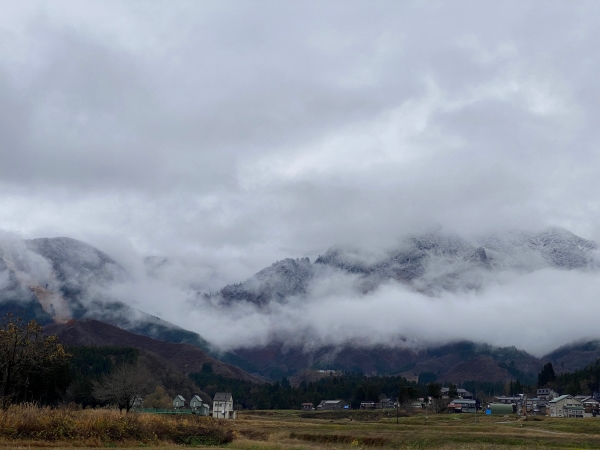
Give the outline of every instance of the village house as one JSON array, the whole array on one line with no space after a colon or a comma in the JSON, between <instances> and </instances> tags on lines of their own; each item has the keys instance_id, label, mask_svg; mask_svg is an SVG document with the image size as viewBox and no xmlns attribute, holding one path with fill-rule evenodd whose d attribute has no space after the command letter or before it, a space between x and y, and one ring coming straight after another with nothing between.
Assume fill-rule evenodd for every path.
<instances>
[{"instance_id":1,"label":"village house","mask_svg":"<svg viewBox=\"0 0 600 450\"><path fill-rule=\"evenodd\" d=\"M541 389L537 389L536 396L539 400L546 400L548 401L553 399L559 396L558 393L553 390L549 388L539 388Z\"/></svg>"},{"instance_id":2,"label":"village house","mask_svg":"<svg viewBox=\"0 0 600 450\"><path fill-rule=\"evenodd\" d=\"M595 417L600 414L600 402L593 397L588 396L581 401L584 407L584 415L587 417L591 416Z\"/></svg>"},{"instance_id":3,"label":"village house","mask_svg":"<svg viewBox=\"0 0 600 450\"><path fill-rule=\"evenodd\" d=\"M380 399L379 398L379 402L377 402L377 409L391 409L396 407L395 403L393 402L391 398L387 397L385 397Z\"/></svg>"},{"instance_id":4,"label":"village house","mask_svg":"<svg viewBox=\"0 0 600 450\"><path fill-rule=\"evenodd\" d=\"M317 410L334 410L347 409L348 407L347 403L343 400L324 400L320 402L321 403L317 406Z\"/></svg>"},{"instance_id":5,"label":"village house","mask_svg":"<svg viewBox=\"0 0 600 450\"><path fill-rule=\"evenodd\" d=\"M462 388L458 388L457 390L456 388L457 396L464 399L472 399L473 395L469 392ZM450 388L446 387L442 387L441 390L442 398L449 398L449 394Z\"/></svg>"},{"instance_id":6,"label":"village house","mask_svg":"<svg viewBox=\"0 0 600 450\"><path fill-rule=\"evenodd\" d=\"M234 410L234 406L232 397L232 393L216 393L213 400L213 413L211 417L221 419L237 419L237 411Z\"/></svg>"},{"instance_id":7,"label":"village house","mask_svg":"<svg viewBox=\"0 0 600 450\"><path fill-rule=\"evenodd\" d=\"M190 408L192 409L192 413L197 415L210 416L210 406L202 401L202 400L198 395L194 395L194 396L190 401Z\"/></svg>"},{"instance_id":8,"label":"village house","mask_svg":"<svg viewBox=\"0 0 600 450\"><path fill-rule=\"evenodd\" d=\"M563 395L553 399L548 402L547 413L550 417L573 417L580 418L584 417L584 407L581 402L570 395Z\"/></svg>"},{"instance_id":9,"label":"village house","mask_svg":"<svg viewBox=\"0 0 600 450\"><path fill-rule=\"evenodd\" d=\"M519 396L507 396L501 395L503 396L496 396L495 398L497 401L497 403L508 404L516 404L521 403L523 397Z\"/></svg>"},{"instance_id":10,"label":"village house","mask_svg":"<svg viewBox=\"0 0 600 450\"><path fill-rule=\"evenodd\" d=\"M476 400L470 399L466 399L458 398L451 401L447 406L449 412L460 413L476 413Z\"/></svg>"},{"instance_id":11,"label":"village house","mask_svg":"<svg viewBox=\"0 0 600 450\"><path fill-rule=\"evenodd\" d=\"M173 408L177 410L185 407L186 405L186 401L183 396L179 395L178 395L174 398L173 403Z\"/></svg>"},{"instance_id":12,"label":"village house","mask_svg":"<svg viewBox=\"0 0 600 450\"><path fill-rule=\"evenodd\" d=\"M372 409L376 409L376 402L369 401L365 401L360 403L360 409L368 409L366 410Z\"/></svg>"},{"instance_id":13,"label":"village house","mask_svg":"<svg viewBox=\"0 0 600 450\"><path fill-rule=\"evenodd\" d=\"M531 398L527 397L525 403L527 414L542 415L541 408L545 408L548 402L547 400L536 397ZM521 401L521 407L523 402Z\"/></svg>"},{"instance_id":14,"label":"village house","mask_svg":"<svg viewBox=\"0 0 600 450\"><path fill-rule=\"evenodd\" d=\"M315 409L313 403L309 402L305 403L302 403L301 408L301 410L308 411L316 410Z\"/></svg>"}]
</instances>

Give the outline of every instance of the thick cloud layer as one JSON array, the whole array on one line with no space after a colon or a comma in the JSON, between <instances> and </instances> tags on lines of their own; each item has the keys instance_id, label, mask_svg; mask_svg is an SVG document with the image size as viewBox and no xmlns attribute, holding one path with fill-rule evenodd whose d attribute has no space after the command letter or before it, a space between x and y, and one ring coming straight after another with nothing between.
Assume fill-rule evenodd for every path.
<instances>
[{"instance_id":1,"label":"thick cloud layer","mask_svg":"<svg viewBox=\"0 0 600 450\"><path fill-rule=\"evenodd\" d=\"M451 293L446 291L434 296L427 296L398 283L390 282L367 294L356 292L354 276L342 273L322 279L312 287L308 296L288 299L283 303L274 302L267 308L260 308L250 303L242 302L223 307L196 298L192 293L156 280L125 284L114 287L111 293L116 297L128 299L132 305L144 309L151 305L149 312L200 334L221 349L262 346L274 340L290 345L304 346L308 350L324 345L342 345L348 343L364 346L372 345L422 347L466 339L499 346L515 346L539 357L565 344L582 339L598 339L597 322L593 313L597 310L597 293L600 288L600 277L596 271L543 269L532 272L507 271L489 275L485 288L476 291Z\"/></svg>"},{"instance_id":2,"label":"thick cloud layer","mask_svg":"<svg viewBox=\"0 0 600 450\"><path fill-rule=\"evenodd\" d=\"M432 226L467 234L505 229L562 226L586 238L600 240L598 127L600 108L599 4L593 1L405 2L122 2L35 1L4 3L0 21L0 228L28 237L65 235L87 241L133 266L138 254L174 256L185 269L175 275L210 291L245 278L279 258L307 256L313 258L333 244L355 244L374 249L388 246L405 233ZM385 302L386 290L372 295L372 302ZM546 298L542 286L536 302Z\"/></svg>"}]
</instances>

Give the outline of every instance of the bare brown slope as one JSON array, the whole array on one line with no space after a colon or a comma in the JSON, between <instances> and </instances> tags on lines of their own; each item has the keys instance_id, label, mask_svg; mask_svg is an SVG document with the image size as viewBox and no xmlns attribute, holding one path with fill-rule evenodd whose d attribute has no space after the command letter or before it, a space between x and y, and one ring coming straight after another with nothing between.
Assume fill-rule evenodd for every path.
<instances>
[{"instance_id":1,"label":"bare brown slope","mask_svg":"<svg viewBox=\"0 0 600 450\"><path fill-rule=\"evenodd\" d=\"M135 334L105 323L94 320L82 320L80 321L71 321L66 324L52 324L45 327L45 334L56 334L64 345L108 346L133 347L155 353L174 365L178 370L186 374L200 371L204 363L208 362L212 364L214 372L228 378L235 378L253 382L261 382L261 380L234 366L223 363L211 357L200 349L188 344L166 342Z\"/></svg>"}]
</instances>

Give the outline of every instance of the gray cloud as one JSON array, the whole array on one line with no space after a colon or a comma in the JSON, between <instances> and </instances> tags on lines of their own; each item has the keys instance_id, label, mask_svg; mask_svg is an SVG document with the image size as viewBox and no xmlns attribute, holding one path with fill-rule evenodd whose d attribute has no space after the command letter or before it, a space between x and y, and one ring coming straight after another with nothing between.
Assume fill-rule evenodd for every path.
<instances>
[{"instance_id":1,"label":"gray cloud","mask_svg":"<svg viewBox=\"0 0 600 450\"><path fill-rule=\"evenodd\" d=\"M600 205L597 198L599 87L595 76L600 69L598 20L600 8L596 2L417 2L151 2L104 2L83 7L78 1L4 3L0 26L0 228L28 237L68 235L95 244L140 273L139 255L170 255L187 268L172 275L212 290L247 277L274 261L286 257L316 256L333 244L355 244L374 249L388 247L405 233L433 226L467 235L503 229L563 226L586 238L600 240ZM384 302L386 293L372 294L372 302Z\"/></svg>"}]
</instances>

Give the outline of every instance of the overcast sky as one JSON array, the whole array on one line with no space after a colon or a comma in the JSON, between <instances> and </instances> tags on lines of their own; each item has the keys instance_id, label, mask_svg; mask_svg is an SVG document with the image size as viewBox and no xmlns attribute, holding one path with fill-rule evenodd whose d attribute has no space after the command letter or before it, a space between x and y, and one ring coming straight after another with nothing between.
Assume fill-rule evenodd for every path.
<instances>
[{"instance_id":1,"label":"overcast sky","mask_svg":"<svg viewBox=\"0 0 600 450\"><path fill-rule=\"evenodd\" d=\"M0 229L27 237L68 236L84 240L114 255L172 255L192 261L216 285L243 279L279 258L308 256L312 259L334 244L352 243L367 247L391 245L400 235L432 225L467 236L498 229L562 226L585 238L600 239L599 163L600 107L600 2L594 1L272 1L96 1L14 1L0 1Z\"/></svg>"}]
</instances>

